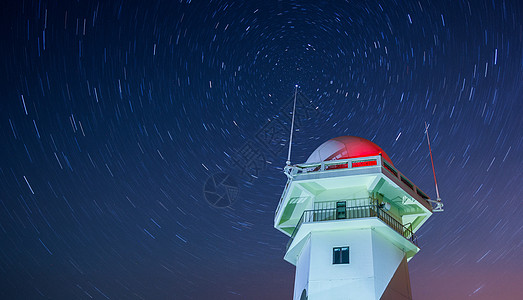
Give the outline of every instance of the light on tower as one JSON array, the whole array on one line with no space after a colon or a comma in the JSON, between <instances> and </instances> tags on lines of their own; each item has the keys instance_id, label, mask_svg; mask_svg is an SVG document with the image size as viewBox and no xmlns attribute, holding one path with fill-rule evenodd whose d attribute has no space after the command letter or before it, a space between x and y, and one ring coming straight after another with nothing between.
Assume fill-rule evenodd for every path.
<instances>
[{"instance_id":1,"label":"light on tower","mask_svg":"<svg viewBox=\"0 0 523 300\"><path fill-rule=\"evenodd\" d=\"M319 146L303 164L287 165L285 170L288 180L275 213L274 227L290 237L284 259L296 266L293 300L382 299L412 299L407 263L419 250L415 233L433 213L429 197L396 168L387 154L373 142L355 136L342 136L328 141Z\"/></svg>"}]
</instances>

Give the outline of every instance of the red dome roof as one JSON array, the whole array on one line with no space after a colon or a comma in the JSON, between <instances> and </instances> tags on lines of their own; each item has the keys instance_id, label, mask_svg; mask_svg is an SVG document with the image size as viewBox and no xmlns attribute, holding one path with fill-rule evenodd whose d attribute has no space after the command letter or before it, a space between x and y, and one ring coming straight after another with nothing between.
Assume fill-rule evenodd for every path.
<instances>
[{"instance_id":1,"label":"red dome roof","mask_svg":"<svg viewBox=\"0 0 523 300\"><path fill-rule=\"evenodd\" d=\"M329 140L322 144L310 155L306 162L307 163L313 163L317 162L364 157L382 155L383 158L392 164L392 162L388 155L378 146L374 143L364 138L352 136L341 136Z\"/></svg>"}]
</instances>

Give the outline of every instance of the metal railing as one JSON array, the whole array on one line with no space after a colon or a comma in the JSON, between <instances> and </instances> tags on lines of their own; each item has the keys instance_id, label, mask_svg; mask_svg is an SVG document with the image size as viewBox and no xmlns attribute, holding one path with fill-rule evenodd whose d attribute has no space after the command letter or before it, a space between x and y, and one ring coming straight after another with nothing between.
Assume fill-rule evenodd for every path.
<instances>
[{"instance_id":1,"label":"metal railing","mask_svg":"<svg viewBox=\"0 0 523 300\"><path fill-rule=\"evenodd\" d=\"M356 168L360 169L364 167L372 167L381 166L383 161L381 155L369 157L336 160L328 161L324 161L316 163L302 164L287 166L284 169L285 174L288 176L288 180L278 203L275 213L275 221L284 201L289 185L295 176L315 172L324 172L343 169L351 169ZM360 164L363 163L367 163L372 162L371 164Z\"/></svg>"},{"instance_id":2,"label":"metal railing","mask_svg":"<svg viewBox=\"0 0 523 300\"><path fill-rule=\"evenodd\" d=\"M324 161L316 163L302 164L287 166L284 169L288 177L284 192L280 198L276 209L274 218L276 219L283 205L284 200L288 191L288 188L294 177L312 173L321 173L335 171L341 171L351 169L371 168L376 167L381 167L382 172L386 171L404 185L425 200L429 199L429 197L401 173L379 155L376 156L356 158L328 161Z\"/></svg>"},{"instance_id":3,"label":"metal railing","mask_svg":"<svg viewBox=\"0 0 523 300\"><path fill-rule=\"evenodd\" d=\"M335 208L327 209L308 210L304 211L293 232L286 248L288 250L301 226L304 223L338 220L366 218L376 217L382 221L391 228L418 247L417 236L412 232L412 228L405 226L395 219L389 214L377 205L367 205L365 206L345 207L342 209Z\"/></svg>"}]
</instances>

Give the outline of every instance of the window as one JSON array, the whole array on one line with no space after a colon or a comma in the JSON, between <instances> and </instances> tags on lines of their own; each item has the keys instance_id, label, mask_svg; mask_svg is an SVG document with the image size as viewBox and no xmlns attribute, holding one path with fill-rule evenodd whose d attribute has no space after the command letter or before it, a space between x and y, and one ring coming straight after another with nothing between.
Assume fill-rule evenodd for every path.
<instances>
[{"instance_id":1,"label":"window","mask_svg":"<svg viewBox=\"0 0 523 300\"><path fill-rule=\"evenodd\" d=\"M349 248L348 246L346 247L337 247L333 248L333 264L349 264Z\"/></svg>"}]
</instances>

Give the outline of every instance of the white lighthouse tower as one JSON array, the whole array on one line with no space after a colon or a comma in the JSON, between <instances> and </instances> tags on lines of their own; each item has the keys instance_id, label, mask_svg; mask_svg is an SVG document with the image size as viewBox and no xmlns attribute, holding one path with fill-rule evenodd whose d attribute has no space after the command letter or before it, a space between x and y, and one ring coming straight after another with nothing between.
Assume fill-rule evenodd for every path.
<instances>
[{"instance_id":1,"label":"white lighthouse tower","mask_svg":"<svg viewBox=\"0 0 523 300\"><path fill-rule=\"evenodd\" d=\"M343 136L326 141L314 151L305 163L285 166L285 170L288 180L275 213L274 226L290 237L284 259L296 266L293 300L400 299L412 299L407 263L419 250L415 233L433 213L429 197L395 167L386 153L373 142L355 136Z\"/></svg>"}]
</instances>

